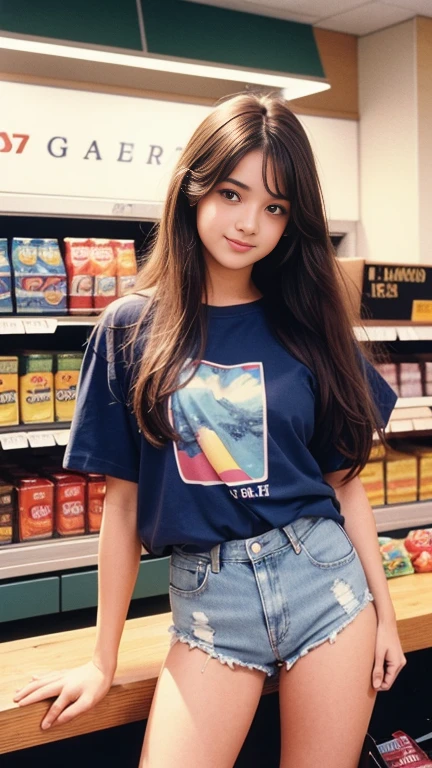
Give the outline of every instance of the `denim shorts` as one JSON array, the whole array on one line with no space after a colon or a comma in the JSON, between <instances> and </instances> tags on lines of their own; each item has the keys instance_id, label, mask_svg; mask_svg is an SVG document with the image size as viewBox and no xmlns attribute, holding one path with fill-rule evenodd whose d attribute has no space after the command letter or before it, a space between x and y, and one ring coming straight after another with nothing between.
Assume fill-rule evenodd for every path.
<instances>
[{"instance_id":1,"label":"denim shorts","mask_svg":"<svg viewBox=\"0 0 432 768\"><path fill-rule=\"evenodd\" d=\"M174 545L170 561L170 600L173 622L168 631L172 633L171 646L178 640L198 648L234 669L236 665L264 671L270 678L284 665L288 671L299 658L326 641L335 642L337 634L354 619L373 598L369 590L362 564L351 541L341 524L329 518L305 516L281 528L276 528L252 538L222 542L210 550L196 553L186 552L187 545Z\"/></svg>"}]
</instances>

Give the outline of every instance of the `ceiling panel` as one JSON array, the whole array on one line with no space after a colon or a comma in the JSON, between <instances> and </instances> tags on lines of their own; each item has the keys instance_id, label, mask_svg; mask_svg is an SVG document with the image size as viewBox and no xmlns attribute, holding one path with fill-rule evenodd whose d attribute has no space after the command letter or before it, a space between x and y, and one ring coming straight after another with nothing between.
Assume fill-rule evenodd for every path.
<instances>
[{"instance_id":1,"label":"ceiling panel","mask_svg":"<svg viewBox=\"0 0 432 768\"><path fill-rule=\"evenodd\" d=\"M307 24L313 24L322 16L322 6L320 11L310 14L304 11L297 12L291 8L291 2L289 8L286 7L286 3L281 4L283 0L268 0L265 4L260 0L184 0L187 2L192 2L249 13ZM297 0L297 5L300 5L299 0Z\"/></svg>"},{"instance_id":2,"label":"ceiling panel","mask_svg":"<svg viewBox=\"0 0 432 768\"><path fill-rule=\"evenodd\" d=\"M331 30L352 34L361 35L365 35L370 33L404 21L413 17L415 12L401 8L384 4L380 2L371 2L366 5L339 15L316 22L315 26Z\"/></svg>"},{"instance_id":3,"label":"ceiling panel","mask_svg":"<svg viewBox=\"0 0 432 768\"><path fill-rule=\"evenodd\" d=\"M380 0L383 4L391 5L413 11L417 15L432 16L432 0Z\"/></svg>"}]
</instances>

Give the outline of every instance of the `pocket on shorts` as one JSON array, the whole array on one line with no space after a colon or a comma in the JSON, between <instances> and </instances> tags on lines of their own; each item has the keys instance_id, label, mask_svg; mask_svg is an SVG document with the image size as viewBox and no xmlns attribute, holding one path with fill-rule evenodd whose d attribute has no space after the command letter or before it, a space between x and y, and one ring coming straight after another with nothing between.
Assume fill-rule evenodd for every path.
<instances>
[{"instance_id":1,"label":"pocket on shorts","mask_svg":"<svg viewBox=\"0 0 432 768\"><path fill-rule=\"evenodd\" d=\"M299 537L303 550L313 565L323 568L336 568L346 564L356 557L356 552L353 544L341 524L332 519L326 518L320 518L319 522L310 529L303 537Z\"/></svg>"},{"instance_id":2,"label":"pocket on shorts","mask_svg":"<svg viewBox=\"0 0 432 768\"><path fill-rule=\"evenodd\" d=\"M169 586L171 591L182 596L186 596L195 597L205 591L208 584L209 574L211 562L192 554L183 554L173 551L171 557L169 570L170 574Z\"/></svg>"}]
</instances>

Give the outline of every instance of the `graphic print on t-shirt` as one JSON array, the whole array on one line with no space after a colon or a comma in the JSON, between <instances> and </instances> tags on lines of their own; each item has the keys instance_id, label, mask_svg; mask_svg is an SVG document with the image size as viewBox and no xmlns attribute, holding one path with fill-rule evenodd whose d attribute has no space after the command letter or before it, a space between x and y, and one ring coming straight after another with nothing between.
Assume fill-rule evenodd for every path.
<instances>
[{"instance_id":1,"label":"graphic print on t-shirt","mask_svg":"<svg viewBox=\"0 0 432 768\"><path fill-rule=\"evenodd\" d=\"M202 360L196 367L196 373L186 386L178 390L171 396L169 405L171 423L181 437L181 442L173 444L179 473L184 482L206 485L219 484L233 485L266 480L268 475L267 448L267 421L264 376L262 363L246 363L241 365L225 366ZM191 369L189 360L183 372L186 378Z\"/></svg>"}]
</instances>

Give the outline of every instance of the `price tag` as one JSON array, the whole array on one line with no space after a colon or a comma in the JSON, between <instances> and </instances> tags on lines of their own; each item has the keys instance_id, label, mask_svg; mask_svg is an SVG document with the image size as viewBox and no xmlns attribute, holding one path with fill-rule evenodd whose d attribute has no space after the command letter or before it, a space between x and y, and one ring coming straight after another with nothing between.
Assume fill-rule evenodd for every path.
<instances>
[{"instance_id":1,"label":"price tag","mask_svg":"<svg viewBox=\"0 0 432 768\"><path fill-rule=\"evenodd\" d=\"M9 450L26 448L28 447L27 434L23 432L0 434L0 442L3 450Z\"/></svg>"},{"instance_id":2,"label":"price tag","mask_svg":"<svg viewBox=\"0 0 432 768\"><path fill-rule=\"evenodd\" d=\"M57 445L62 446L66 446L68 442L70 434L70 429L66 429L62 430L59 430L51 433L55 439Z\"/></svg>"},{"instance_id":3,"label":"price tag","mask_svg":"<svg viewBox=\"0 0 432 768\"><path fill-rule=\"evenodd\" d=\"M415 326L403 326L401 327L397 327L397 331L398 337L401 341L414 341L419 339L418 330Z\"/></svg>"},{"instance_id":4,"label":"price tag","mask_svg":"<svg viewBox=\"0 0 432 768\"><path fill-rule=\"evenodd\" d=\"M51 334L55 332L57 328L57 319L51 318L30 318L28 319L24 319L23 322L26 333L31 334L39 334L37 333Z\"/></svg>"},{"instance_id":5,"label":"price tag","mask_svg":"<svg viewBox=\"0 0 432 768\"><path fill-rule=\"evenodd\" d=\"M21 319L11 317L13 318L0 318L0 334L21 334L25 333L24 325Z\"/></svg>"},{"instance_id":6,"label":"price tag","mask_svg":"<svg viewBox=\"0 0 432 768\"><path fill-rule=\"evenodd\" d=\"M27 433L28 440L30 447L34 448L38 447L55 446L56 442L53 433L49 431L43 431L35 432L37 431Z\"/></svg>"},{"instance_id":7,"label":"price tag","mask_svg":"<svg viewBox=\"0 0 432 768\"><path fill-rule=\"evenodd\" d=\"M112 208L112 215L127 216L133 216L133 203L115 203Z\"/></svg>"}]
</instances>

